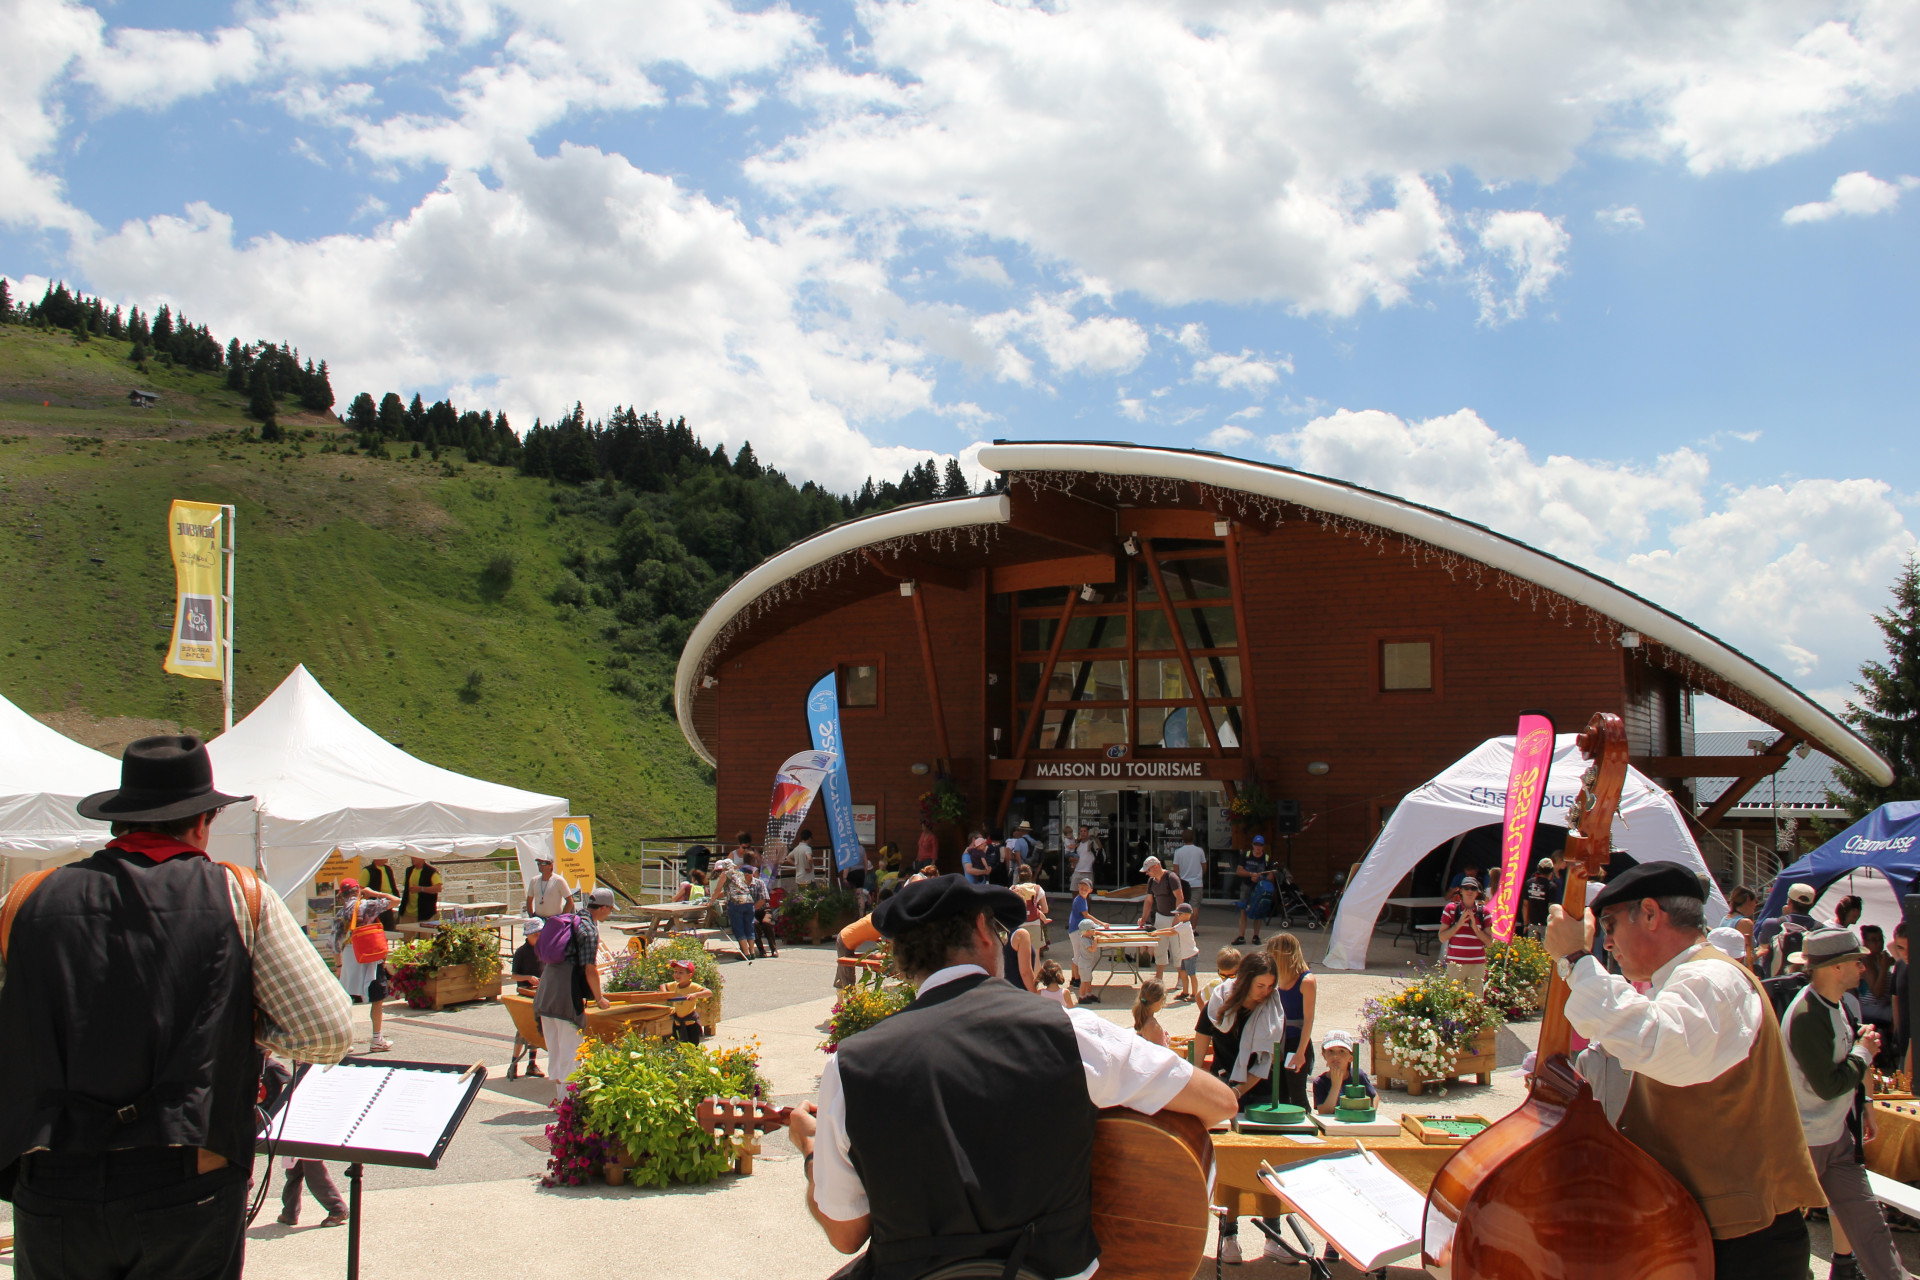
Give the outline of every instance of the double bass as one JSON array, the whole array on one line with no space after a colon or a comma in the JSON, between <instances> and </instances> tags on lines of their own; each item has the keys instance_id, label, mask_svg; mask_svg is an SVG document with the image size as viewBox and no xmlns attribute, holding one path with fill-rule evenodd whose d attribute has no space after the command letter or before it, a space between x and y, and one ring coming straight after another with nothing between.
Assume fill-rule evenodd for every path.
<instances>
[{"instance_id":1,"label":"double bass","mask_svg":"<svg viewBox=\"0 0 1920 1280\"><path fill-rule=\"evenodd\" d=\"M1712 1239L1697 1202L1669 1172L1616 1129L1569 1060L1570 1030L1564 1009L1570 991L1555 969L1542 1022L1527 1101L1460 1148L1437 1173L1428 1196L1422 1259L1441 1280L1696 1280L1714 1275ZM1611 829L1627 771L1628 749L1619 716L1598 712L1577 741L1589 764L1567 822L1565 911L1579 918L1586 910L1588 879L1603 877L1611 852Z\"/></svg>"}]
</instances>

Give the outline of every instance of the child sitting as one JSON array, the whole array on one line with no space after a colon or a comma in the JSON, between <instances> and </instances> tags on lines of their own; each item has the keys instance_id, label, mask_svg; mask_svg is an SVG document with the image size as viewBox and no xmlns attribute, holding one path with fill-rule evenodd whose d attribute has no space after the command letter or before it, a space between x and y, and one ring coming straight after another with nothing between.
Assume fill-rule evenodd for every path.
<instances>
[{"instance_id":1,"label":"child sitting","mask_svg":"<svg viewBox=\"0 0 1920 1280\"><path fill-rule=\"evenodd\" d=\"M1142 1038L1162 1047L1168 1047L1168 1035L1155 1016L1164 1006L1166 997L1163 985L1158 981L1147 979L1142 983L1132 1010L1134 1029Z\"/></svg>"},{"instance_id":2,"label":"child sitting","mask_svg":"<svg viewBox=\"0 0 1920 1280\"><path fill-rule=\"evenodd\" d=\"M1177 966L1180 1000L1199 1001L1198 957L1199 947L1194 935L1194 909L1191 903L1182 903L1176 908L1172 957Z\"/></svg>"},{"instance_id":3,"label":"child sitting","mask_svg":"<svg viewBox=\"0 0 1920 1280\"><path fill-rule=\"evenodd\" d=\"M1242 960L1242 953L1236 948L1229 946L1220 949L1216 956L1216 974L1199 985L1198 1012L1191 1060L1195 1066L1204 1065L1217 1031L1207 1014L1207 1005L1215 991L1234 976Z\"/></svg>"},{"instance_id":4,"label":"child sitting","mask_svg":"<svg viewBox=\"0 0 1920 1280\"><path fill-rule=\"evenodd\" d=\"M534 940L545 922L540 917L532 917L525 925L524 940L511 957L510 973L516 982L516 994L525 997L534 997L543 967L536 953ZM526 1073L530 1078L542 1076L538 1061L538 1050L516 1032L511 1059L507 1073L507 1080L515 1080L519 1074L521 1055L525 1052L528 1062Z\"/></svg>"},{"instance_id":5,"label":"child sitting","mask_svg":"<svg viewBox=\"0 0 1920 1280\"><path fill-rule=\"evenodd\" d=\"M1366 1074L1356 1066L1356 1039L1346 1030L1335 1029L1328 1032L1321 1043L1326 1067L1312 1082L1314 1108L1317 1113L1330 1114L1339 1106L1343 1091L1348 1085L1357 1085L1365 1089L1369 1101L1377 1104L1377 1091Z\"/></svg>"},{"instance_id":6,"label":"child sitting","mask_svg":"<svg viewBox=\"0 0 1920 1280\"><path fill-rule=\"evenodd\" d=\"M689 960L673 960L670 965L675 981L661 984L661 991L681 996L670 1002L673 1040L697 1045L703 1042L703 1033L698 1010L698 995L693 989L694 963Z\"/></svg>"},{"instance_id":7,"label":"child sitting","mask_svg":"<svg viewBox=\"0 0 1920 1280\"><path fill-rule=\"evenodd\" d=\"M1067 1008L1074 1008L1074 1002L1066 984L1066 977L1058 961L1047 960L1041 966L1037 975L1040 993Z\"/></svg>"}]
</instances>

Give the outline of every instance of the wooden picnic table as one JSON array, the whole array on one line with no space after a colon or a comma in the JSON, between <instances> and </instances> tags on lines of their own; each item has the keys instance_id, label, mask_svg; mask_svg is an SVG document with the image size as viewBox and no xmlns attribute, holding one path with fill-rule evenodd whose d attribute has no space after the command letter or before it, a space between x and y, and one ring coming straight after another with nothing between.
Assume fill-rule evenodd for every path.
<instances>
[{"instance_id":1,"label":"wooden picnic table","mask_svg":"<svg viewBox=\"0 0 1920 1280\"><path fill-rule=\"evenodd\" d=\"M710 904L705 900L698 902L677 902L641 904L634 909L647 918L649 938L664 933L678 932L688 927L693 927L706 918Z\"/></svg>"}]
</instances>

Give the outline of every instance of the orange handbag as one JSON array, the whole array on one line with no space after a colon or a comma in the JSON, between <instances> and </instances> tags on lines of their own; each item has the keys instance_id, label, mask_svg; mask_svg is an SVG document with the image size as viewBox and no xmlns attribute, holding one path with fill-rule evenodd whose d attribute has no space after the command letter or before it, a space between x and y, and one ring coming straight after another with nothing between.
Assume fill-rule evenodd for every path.
<instances>
[{"instance_id":1,"label":"orange handbag","mask_svg":"<svg viewBox=\"0 0 1920 1280\"><path fill-rule=\"evenodd\" d=\"M350 939L355 959L362 964L371 964L381 962L388 955L389 945L384 931L377 919L351 930Z\"/></svg>"}]
</instances>

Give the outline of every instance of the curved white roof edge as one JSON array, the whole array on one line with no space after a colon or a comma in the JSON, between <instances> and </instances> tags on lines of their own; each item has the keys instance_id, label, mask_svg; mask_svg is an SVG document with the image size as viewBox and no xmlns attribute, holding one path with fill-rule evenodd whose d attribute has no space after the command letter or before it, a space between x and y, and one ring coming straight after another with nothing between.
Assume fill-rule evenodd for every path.
<instances>
[{"instance_id":1,"label":"curved white roof edge","mask_svg":"<svg viewBox=\"0 0 1920 1280\"><path fill-rule=\"evenodd\" d=\"M754 599L793 576L844 553L896 538L976 525L1006 523L1010 517L1010 501L1004 494L923 502L836 524L771 556L743 575L707 609L688 637L676 670L674 692L677 720L687 742L709 766L718 762L692 725L692 683L709 646L727 624Z\"/></svg>"},{"instance_id":2,"label":"curved white roof edge","mask_svg":"<svg viewBox=\"0 0 1920 1280\"><path fill-rule=\"evenodd\" d=\"M1574 600L1679 653L1786 716L1825 751L1884 787L1893 781L1891 765L1831 713L1757 663L1670 612L1590 572L1486 528L1438 510L1353 485L1284 468L1205 453L1148 446L1070 443L996 443L978 452L979 465L998 472L1069 471L1177 479L1257 494L1379 526L1466 556Z\"/></svg>"}]
</instances>

